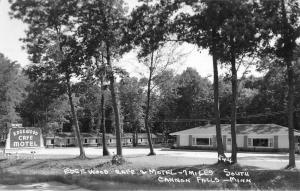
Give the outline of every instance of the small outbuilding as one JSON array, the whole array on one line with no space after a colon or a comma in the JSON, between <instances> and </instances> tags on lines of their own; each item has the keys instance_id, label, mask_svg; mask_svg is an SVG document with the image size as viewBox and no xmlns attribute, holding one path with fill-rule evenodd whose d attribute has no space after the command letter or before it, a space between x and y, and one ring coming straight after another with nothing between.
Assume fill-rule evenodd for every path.
<instances>
[{"instance_id":1,"label":"small outbuilding","mask_svg":"<svg viewBox=\"0 0 300 191\"><path fill-rule=\"evenodd\" d=\"M286 127L274 124L236 124L236 137L238 150L245 151L287 151L289 147L288 134L288 128ZM217 148L216 135L216 126L209 124L209 125L197 127L185 130L172 133L169 135L176 136L176 141L175 148L182 148L203 149L212 150ZM230 128L231 128L230 124L221 124L222 140L224 149L227 151L231 151L232 145L231 132ZM300 132L294 129L295 143L296 145L300 136Z\"/></svg>"}]
</instances>

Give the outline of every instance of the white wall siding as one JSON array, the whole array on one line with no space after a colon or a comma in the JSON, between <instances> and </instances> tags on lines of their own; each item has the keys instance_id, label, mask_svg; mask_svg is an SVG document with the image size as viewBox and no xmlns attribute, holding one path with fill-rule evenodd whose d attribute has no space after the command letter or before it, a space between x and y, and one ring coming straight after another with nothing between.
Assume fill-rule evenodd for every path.
<instances>
[{"instance_id":1,"label":"white wall siding","mask_svg":"<svg viewBox=\"0 0 300 191\"><path fill-rule=\"evenodd\" d=\"M238 135L236 136L237 142L237 147L239 148L244 147L244 135Z\"/></svg>"},{"instance_id":2,"label":"white wall siding","mask_svg":"<svg viewBox=\"0 0 300 191\"><path fill-rule=\"evenodd\" d=\"M279 135L278 138L278 148L289 148L289 143L288 136L286 135Z\"/></svg>"},{"instance_id":3,"label":"white wall siding","mask_svg":"<svg viewBox=\"0 0 300 191\"><path fill-rule=\"evenodd\" d=\"M148 145L148 139L144 137L142 138L138 138L138 144L144 145Z\"/></svg>"},{"instance_id":4,"label":"white wall siding","mask_svg":"<svg viewBox=\"0 0 300 191\"><path fill-rule=\"evenodd\" d=\"M189 146L189 135L180 135L180 146Z\"/></svg>"},{"instance_id":5,"label":"white wall siding","mask_svg":"<svg viewBox=\"0 0 300 191\"><path fill-rule=\"evenodd\" d=\"M46 145L54 145L52 144L51 143L52 138L51 140L51 138L47 138L46 141Z\"/></svg>"}]
</instances>

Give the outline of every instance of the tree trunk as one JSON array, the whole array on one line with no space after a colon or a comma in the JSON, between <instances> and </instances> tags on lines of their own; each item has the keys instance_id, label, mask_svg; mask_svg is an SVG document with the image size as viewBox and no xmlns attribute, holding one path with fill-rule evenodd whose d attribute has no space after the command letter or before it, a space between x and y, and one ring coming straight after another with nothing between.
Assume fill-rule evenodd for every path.
<instances>
[{"instance_id":1,"label":"tree trunk","mask_svg":"<svg viewBox=\"0 0 300 191\"><path fill-rule=\"evenodd\" d=\"M218 69L218 65L217 60L216 53L215 34L216 36L214 29L212 34L213 40L212 53L213 63L214 81L214 111L215 115L216 131L217 148L218 156L218 162L222 162L224 160L221 160L222 157L226 157L224 153L224 150L222 140L222 136L220 120L219 100L219 86Z\"/></svg>"},{"instance_id":2,"label":"tree trunk","mask_svg":"<svg viewBox=\"0 0 300 191\"><path fill-rule=\"evenodd\" d=\"M67 91L70 105L71 109L73 124L75 135L77 139L78 144L80 151L79 159L85 159L86 157L84 149L81 141L80 132L78 121L74 105L72 97L71 87L70 82L70 78L71 77L67 76Z\"/></svg>"},{"instance_id":3,"label":"tree trunk","mask_svg":"<svg viewBox=\"0 0 300 191\"><path fill-rule=\"evenodd\" d=\"M148 81L147 90L147 102L146 107L145 122L145 126L147 134L148 142L150 150L149 156L151 155L155 155L155 154L152 143L149 125L149 116L150 110L151 88L152 75L153 69L153 51L151 54L150 72Z\"/></svg>"},{"instance_id":4,"label":"tree trunk","mask_svg":"<svg viewBox=\"0 0 300 191\"><path fill-rule=\"evenodd\" d=\"M103 152L103 156L109 156L110 154L107 147L106 136L105 118L105 103L104 92L103 88L102 88L101 99L101 103L98 116L97 129L100 129L100 131L102 134L102 142ZM103 83L101 80L101 87L102 87L103 87Z\"/></svg>"},{"instance_id":5,"label":"tree trunk","mask_svg":"<svg viewBox=\"0 0 300 191\"><path fill-rule=\"evenodd\" d=\"M232 100L231 123L231 132L232 148L232 152L231 159L233 164L237 162L237 153L236 134L236 115L237 97L237 73L236 66L235 53L234 46L233 37L231 37L231 68L232 76L231 80L232 84Z\"/></svg>"},{"instance_id":6,"label":"tree trunk","mask_svg":"<svg viewBox=\"0 0 300 191\"><path fill-rule=\"evenodd\" d=\"M94 122L95 124L93 113L90 108L89 110L90 115L89 128L90 131L95 131L95 129Z\"/></svg>"},{"instance_id":7,"label":"tree trunk","mask_svg":"<svg viewBox=\"0 0 300 191\"><path fill-rule=\"evenodd\" d=\"M136 128L135 135L135 145L138 146L138 132Z\"/></svg>"},{"instance_id":8,"label":"tree trunk","mask_svg":"<svg viewBox=\"0 0 300 191\"><path fill-rule=\"evenodd\" d=\"M60 122L59 125L60 133L62 133L63 129L64 122Z\"/></svg>"},{"instance_id":9,"label":"tree trunk","mask_svg":"<svg viewBox=\"0 0 300 191\"><path fill-rule=\"evenodd\" d=\"M48 130L48 110L46 106L45 111L45 126Z\"/></svg>"},{"instance_id":10,"label":"tree trunk","mask_svg":"<svg viewBox=\"0 0 300 191\"><path fill-rule=\"evenodd\" d=\"M106 136L105 118L105 102L104 95L102 92L101 99L101 126L102 136L103 152L103 156L105 156L110 155L110 154L107 147Z\"/></svg>"},{"instance_id":11,"label":"tree trunk","mask_svg":"<svg viewBox=\"0 0 300 191\"><path fill-rule=\"evenodd\" d=\"M294 109L294 114L293 118L294 122L294 128L295 130L299 130L299 125L298 120L299 122L298 118L297 113ZM295 81L294 82L295 84ZM295 86L294 87L295 89Z\"/></svg>"},{"instance_id":12,"label":"tree trunk","mask_svg":"<svg viewBox=\"0 0 300 191\"><path fill-rule=\"evenodd\" d=\"M135 147L136 147L135 140L135 132L133 132L132 135L132 146Z\"/></svg>"},{"instance_id":13,"label":"tree trunk","mask_svg":"<svg viewBox=\"0 0 300 191\"><path fill-rule=\"evenodd\" d=\"M296 167L295 160L295 151L294 124L294 78L293 69L291 61L287 61L288 87L288 106L287 110L288 116L288 128L289 146L289 163L287 167L288 168L292 168Z\"/></svg>"},{"instance_id":14,"label":"tree trunk","mask_svg":"<svg viewBox=\"0 0 300 191\"><path fill-rule=\"evenodd\" d=\"M289 163L287 167L285 168L294 168L296 167L295 160L295 153L294 122L294 74L292 62L293 50L288 47L289 54L286 55L285 60L287 68L287 72L288 92L288 103L287 107L288 125L289 148ZM291 36L290 35L287 29L288 27L288 22L286 12L285 4L284 0L281 0L281 5L283 20L284 29L285 29L282 35L286 44L290 43L291 39L287 36Z\"/></svg>"},{"instance_id":15,"label":"tree trunk","mask_svg":"<svg viewBox=\"0 0 300 191\"><path fill-rule=\"evenodd\" d=\"M134 130L132 127L131 129L133 129L133 134L132 133L133 138L132 141L133 147L136 147L137 145L137 129L135 126Z\"/></svg>"},{"instance_id":16,"label":"tree trunk","mask_svg":"<svg viewBox=\"0 0 300 191\"><path fill-rule=\"evenodd\" d=\"M116 139L117 153L117 155L122 156L122 150L121 137L120 120L119 110L118 107L117 98L114 85L115 81L114 76L112 69L111 62L110 53L110 49L108 44L106 45L107 59L107 64L110 70L109 78L110 82L110 87L112 102L115 118Z\"/></svg>"}]
</instances>

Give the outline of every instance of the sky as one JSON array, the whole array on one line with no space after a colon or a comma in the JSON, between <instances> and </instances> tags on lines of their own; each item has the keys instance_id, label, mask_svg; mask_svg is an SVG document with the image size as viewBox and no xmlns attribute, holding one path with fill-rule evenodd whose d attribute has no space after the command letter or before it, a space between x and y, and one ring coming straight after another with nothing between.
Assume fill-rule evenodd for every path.
<instances>
[{"instance_id":1,"label":"sky","mask_svg":"<svg viewBox=\"0 0 300 191\"><path fill-rule=\"evenodd\" d=\"M20 38L25 37L25 33L24 30L26 29L26 25L21 22L21 21L13 19L10 19L9 14L8 16L9 6L8 0L0 0L0 52L4 54L5 56L14 61L16 61L23 66L24 66L30 63L28 59L27 58L26 50L22 50L22 42L19 41Z\"/></svg>"},{"instance_id":2,"label":"sky","mask_svg":"<svg viewBox=\"0 0 300 191\"><path fill-rule=\"evenodd\" d=\"M26 50L22 49L23 43L18 39L25 37L26 25L19 20L11 19L8 13L10 4L9 6L8 0L0 0L0 53L2 53L8 58L13 61L17 61L22 67L26 67L26 65L30 64ZM212 79L213 72L212 63L212 59L207 50L199 50L196 46L189 44L184 44L180 47L184 52L188 52L182 62L179 66L173 67L175 73L180 73L188 67L195 68L202 77L209 77L209 79ZM136 52L131 52L124 55L122 59L119 61L118 65L126 69L132 76L143 77L145 73L141 63L140 64L136 58ZM137 5L137 0L127 0L129 9L130 10ZM256 76L261 76L253 68L250 72ZM226 70L221 70L220 74L221 73ZM239 71L242 73L243 70Z\"/></svg>"}]
</instances>

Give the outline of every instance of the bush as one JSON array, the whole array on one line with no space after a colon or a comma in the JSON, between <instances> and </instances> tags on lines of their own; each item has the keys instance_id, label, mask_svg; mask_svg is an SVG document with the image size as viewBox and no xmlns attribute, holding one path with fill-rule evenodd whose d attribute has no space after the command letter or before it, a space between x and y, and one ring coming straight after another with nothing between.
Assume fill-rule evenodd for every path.
<instances>
[{"instance_id":1,"label":"bush","mask_svg":"<svg viewBox=\"0 0 300 191\"><path fill-rule=\"evenodd\" d=\"M111 163L114 165L121 165L125 163L125 160L122 156L118 155L114 155L112 158Z\"/></svg>"}]
</instances>

